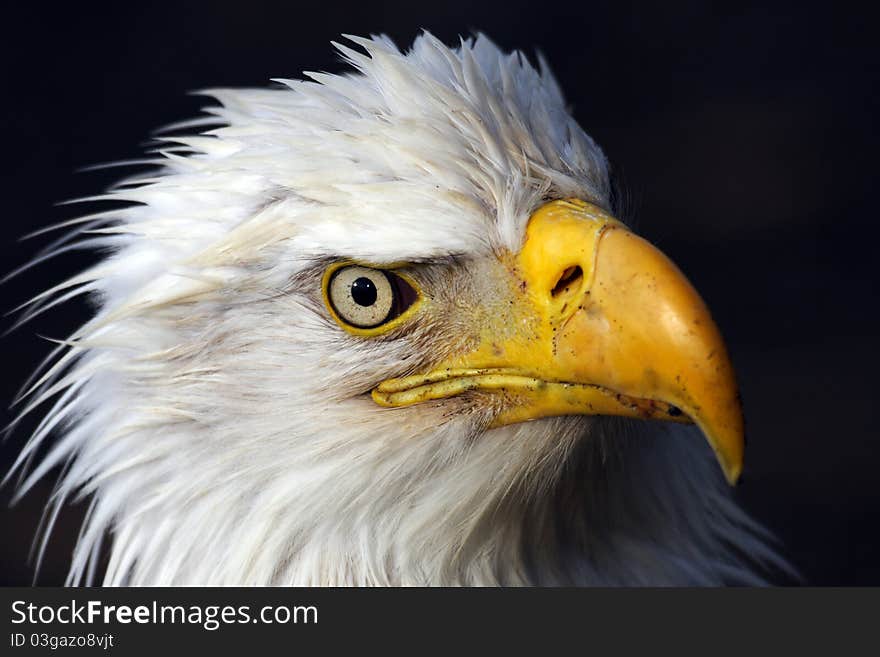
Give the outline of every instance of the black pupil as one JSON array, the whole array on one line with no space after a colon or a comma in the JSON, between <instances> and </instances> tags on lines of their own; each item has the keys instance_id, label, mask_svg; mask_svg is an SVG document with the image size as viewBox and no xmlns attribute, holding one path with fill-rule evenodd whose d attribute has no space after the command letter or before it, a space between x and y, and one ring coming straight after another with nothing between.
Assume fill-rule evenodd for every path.
<instances>
[{"instance_id":1,"label":"black pupil","mask_svg":"<svg viewBox=\"0 0 880 657\"><path fill-rule=\"evenodd\" d=\"M366 307L371 306L377 301L377 290L373 281L366 277L360 277L353 282L351 286L351 294L353 299L358 305Z\"/></svg>"}]
</instances>

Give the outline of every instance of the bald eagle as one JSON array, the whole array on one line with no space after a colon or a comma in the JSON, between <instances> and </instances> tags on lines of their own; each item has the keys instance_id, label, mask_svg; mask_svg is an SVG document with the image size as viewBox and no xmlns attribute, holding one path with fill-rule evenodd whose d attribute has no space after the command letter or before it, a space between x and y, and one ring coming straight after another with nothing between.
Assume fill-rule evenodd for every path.
<instances>
[{"instance_id":1,"label":"bald eagle","mask_svg":"<svg viewBox=\"0 0 880 657\"><path fill-rule=\"evenodd\" d=\"M277 80L274 88L207 91L220 104L163 136L149 172L124 181L98 199L126 203L72 222L86 245L109 251L100 263L32 299L24 318L83 294L97 302L95 316L59 346L25 391L22 414L43 413L41 421L12 469L23 475L20 494L59 465L62 473L47 511L49 524L68 499L91 500L70 565L68 583L142 584L549 585L641 585L757 583L781 563L770 536L737 506L728 487L741 473L744 426L733 368L708 308L674 264L613 214L607 158L569 114L559 88L543 61L536 69L520 52L506 53L482 35L450 48L425 32L404 52L385 37L349 38L352 45L333 44L355 70L344 74L306 73L304 80Z\"/></svg>"}]
</instances>

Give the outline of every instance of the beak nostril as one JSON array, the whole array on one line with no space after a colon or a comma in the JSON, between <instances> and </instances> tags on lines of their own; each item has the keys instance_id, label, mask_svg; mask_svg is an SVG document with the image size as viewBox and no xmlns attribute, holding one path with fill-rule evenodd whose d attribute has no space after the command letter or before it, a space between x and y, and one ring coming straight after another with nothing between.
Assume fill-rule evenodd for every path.
<instances>
[{"instance_id":1,"label":"beak nostril","mask_svg":"<svg viewBox=\"0 0 880 657\"><path fill-rule=\"evenodd\" d=\"M568 291L573 287L579 284L583 274L581 266L575 265L565 269L554 287L551 291L551 296L556 297Z\"/></svg>"}]
</instances>

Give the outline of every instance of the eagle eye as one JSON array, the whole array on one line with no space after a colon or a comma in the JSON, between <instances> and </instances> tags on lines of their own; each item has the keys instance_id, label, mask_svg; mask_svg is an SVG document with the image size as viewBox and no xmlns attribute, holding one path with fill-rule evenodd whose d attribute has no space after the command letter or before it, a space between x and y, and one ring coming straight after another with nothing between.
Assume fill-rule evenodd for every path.
<instances>
[{"instance_id":1,"label":"eagle eye","mask_svg":"<svg viewBox=\"0 0 880 657\"><path fill-rule=\"evenodd\" d=\"M391 271L376 269L358 265L348 265L337 268L331 268L325 276L324 290L325 298L333 315L344 327L357 330L383 328L400 316L418 300L419 295L408 281Z\"/></svg>"}]
</instances>

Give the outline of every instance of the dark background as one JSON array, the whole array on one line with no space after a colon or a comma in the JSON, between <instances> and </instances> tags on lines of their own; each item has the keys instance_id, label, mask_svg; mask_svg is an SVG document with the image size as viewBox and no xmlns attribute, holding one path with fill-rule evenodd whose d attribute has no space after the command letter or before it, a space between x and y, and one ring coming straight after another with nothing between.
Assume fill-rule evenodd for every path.
<instances>
[{"instance_id":1,"label":"dark background","mask_svg":"<svg viewBox=\"0 0 880 657\"><path fill-rule=\"evenodd\" d=\"M405 47L423 26L448 42L480 29L505 47L544 51L581 123L605 150L626 193L628 216L686 272L710 304L729 343L743 391L749 434L745 474L737 493L745 507L778 534L809 584L880 584L880 498L874 393L879 373L876 342L880 321L874 291L877 244L875 179L880 141L876 132L878 65L875 20L856 5L674 2L648 4L567 2L454 3L450 2L270 3L251 1L203 4L118 2L114 5L15 3L2 11L6 35L0 46L3 167L2 268L5 272L27 262L50 238L17 242L24 233L93 210L94 206L55 206L57 202L98 192L128 171L73 172L83 166L138 156L153 128L194 115L205 101L186 94L203 86L262 86L272 77L296 77L301 70L341 70L328 41L343 33L385 32ZM61 339L87 317L86 305L70 304L3 338L0 399L5 405L50 345L35 334ZM26 554L51 486L51 479L9 510L10 485L0 490L3 529L0 541L0 583L29 583L34 575ZM67 254L1 286L2 308L7 310L93 261L88 254ZM81 510L62 514L38 581L45 584L62 582ZM0 466L5 471L26 438L26 425L0 447Z\"/></svg>"}]
</instances>

